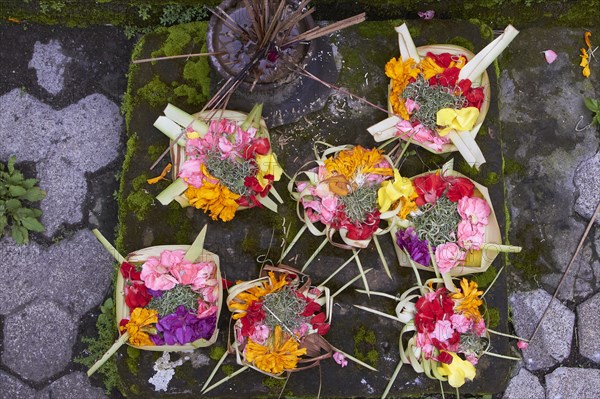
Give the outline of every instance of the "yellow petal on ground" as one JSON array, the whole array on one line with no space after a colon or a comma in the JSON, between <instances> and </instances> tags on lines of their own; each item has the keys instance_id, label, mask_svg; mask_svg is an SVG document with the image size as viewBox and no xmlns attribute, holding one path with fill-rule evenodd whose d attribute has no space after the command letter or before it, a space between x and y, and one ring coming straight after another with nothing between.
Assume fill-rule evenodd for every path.
<instances>
[{"instance_id":1,"label":"yellow petal on ground","mask_svg":"<svg viewBox=\"0 0 600 399\"><path fill-rule=\"evenodd\" d=\"M165 179L166 174L170 172L172 168L172 164L170 163L168 163L159 176L153 178L147 179L147 183L153 185L151 184L155 184L164 179Z\"/></svg>"}]
</instances>

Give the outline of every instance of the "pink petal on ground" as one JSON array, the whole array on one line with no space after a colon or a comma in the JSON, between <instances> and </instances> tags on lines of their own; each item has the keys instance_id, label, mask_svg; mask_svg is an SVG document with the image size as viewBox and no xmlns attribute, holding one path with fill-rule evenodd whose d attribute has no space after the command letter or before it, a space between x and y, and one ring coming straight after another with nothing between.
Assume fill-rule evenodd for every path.
<instances>
[{"instance_id":1,"label":"pink petal on ground","mask_svg":"<svg viewBox=\"0 0 600 399\"><path fill-rule=\"evenodd\" d=\"M418 16L423 19L425 20L429 20L433 19L435 15L435 11L433 10L427 10L429 11L422 12L418 12Z\"/></svg>"},{"instance_id":2,"label":"pink petal on ground","mask_svg":"<svg viewBox=\"0 0 600 399\"><path fill-rule=\"evenodd\" d=\"M552 50L545 50L547 51L543 51L545 58L548 64L552 64L557 58L557 54Z\"/></svg>"}]
</instances>

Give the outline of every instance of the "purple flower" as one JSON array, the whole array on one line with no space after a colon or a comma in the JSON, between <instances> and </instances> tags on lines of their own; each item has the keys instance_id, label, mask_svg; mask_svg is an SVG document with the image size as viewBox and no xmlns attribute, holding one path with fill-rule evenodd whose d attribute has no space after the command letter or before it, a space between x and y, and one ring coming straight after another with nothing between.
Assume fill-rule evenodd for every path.
<instances>
[{"instance_id":1,"label":"purple flower","mask_svg":"<svg viewBox=\"0 0 600 399\"><path fill-rule=\"evenodd\" d=\"M216 326L216 313L208 317L202 319L198 319L195 313L190 312L182 305L177 308L176 312L160 318L156 326L158 331L162 333L162 338L159 334L152 336L153 342L157 345L183 345L194 341L201 338L206 339L211 338Z\"/></svg>"},{"instance_id":2,"label":"purple flower","mask_svg":"<svg viewBox=\"0 0 600 399\"><path fill-rule=\"evenodd\" d=\"M157 290L153 290L149 288L147 288L147 292L154 298L161 297L162 295L165 291Z\"/></svg>"},{"instance_id":3,"label":"purple flower","mask_svg":"<svg viewBox=\"0 0 600 399\"><path fill-rule=\"evenodd\" d=\"M428 248L428 241L426 240L421 241L412 227L410 227L405 230L399 230L396 234L398 247L403 250L407 251L412 260L426 266L430 264L430 256ZM433 251L436 248L432 248Z\"/></svg>"}]
</instances>

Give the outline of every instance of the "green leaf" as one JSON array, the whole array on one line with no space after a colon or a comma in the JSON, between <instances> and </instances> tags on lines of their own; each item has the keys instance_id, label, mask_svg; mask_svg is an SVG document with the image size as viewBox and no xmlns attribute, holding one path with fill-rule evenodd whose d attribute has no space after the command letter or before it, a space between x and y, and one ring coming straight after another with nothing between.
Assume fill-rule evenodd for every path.
<instances>
[{"instance_id":1,"label":"green leaf","mask_svg":"<svg viewBox=\"0 0 600 399\"><path fill-rule=\"evenodd\" d=\"M600 125L600 113L597 113L593 119L592 122L592 124Z\"/></svg>"},{"instance_id":2,"label":"green leaf","mask_svg":"<svg viewBox=\"0 0 600 399\"><path fill-rule=\"evenodd\" d=\"M21 220L22 225L27 229L31 231L40 232L42 232L46 229L44 227L36 218L32 217L26 217Z\"/></svg>"},{"instance_id":3,"label":"green leaf","mask_svg":"<svg viewBox=\"0 0 600 399\"><path fill-rule=\"evenodd\" d=\"M5 215L1 215L0 218L0 237L2 237L4 230L6 227L8 223L7 217Z\"/></svg>"},{"instance_id":4,"label":"green leaf","mask_svg":"<svg viewBox=\"0 0 600 399\"><path fill-rule=\"evenodd\" d=\"M19 171L17 171L15 170L13 174L8 178L8 183L14 185L21 185L24 180L24 178L23 174Z\"/></svg>"},{"instance_id":5,"label":"green leaf","mask_svg":"<svg viewBox=\"0 0 600 399\"><path fill-rule=\"evenodd\" d=\"M19 197L25 195L27 192L27 190L20 186L12 185L10 186L9 187L9 194L13 197Z\"/></svg>"},{"instance_id":6,"label":"green leaf","mask_svg":"<svg viewBox=\"0 0 600 399\"><path fill-rule=\"evenodd\" d=\"M18 208L14 214L20 218L29 217L33 216L33 210L29 208Z\"/></svg>"},{"instance_id":7,"label":"green leaf","mask_svg":"<svg viewBox=\"0 0 600 399\"><path fill-rule=\"evenodd\" d=\"M600 102L597 100L590 98L584 98L584 103L587 108L591 111L596 113L600 112Z\"/></svg>"},{"instance_id":8,"label":"green leaf","mask_svg":"<svg viewBox=\"0 0 600 399\"><path fill-rule=\"evenodd\" d=\"M11 228L11 235L14 241L18 244L24 244L29 242L29 235L28 230L24 227L23 226L13 225Z\"/></svg>"},{"instance_id":9,"label":"green leaf","mask_svg":"<svg viewBox=\"0 0 600 399\"><path fill-rule=\"evenodd\" d=\"M34 187L29 189L25 191L27 192L22 197L22 198L31 202L36 202L41 200L45 198L46 196L46 192L40 188L38 187Z\"/></svg>"},{"instance_id":10,"label":"green leaf","mask_svg":"<svg viewBox=\"0 0 600 399\"><path fill-rule=\"evenodd\" d=\"M34 209L36 208L32 209L33 214L32 216L37 218L41 216L42 215L42 211L39 209Z\"/></svg>"},{"instance_id":11,"label":"green leaf","mask_svg":"<svg viewBox=\"0 0 600 399\"><path fill-rule=\"evenodd\" d=\"M7 200L5 204L6 208L6 210L10 212L22 207L21 201L20 201L17 199L12 198L12 199Z\"/></svg>"},{"instance_id":12,"label":"green leaf","mask_svg":"<svg viewBox=\"0 0 600 399\"><path fill-rule=\"evenodd\" d=\"M30 179L25 179L22 184L22 186L28 189L29 189L35 186L36 182L37 184L39 180L34 178L28 178Z\"/></svg>"},{"instance_id":13,"label":"green leaf","mask_svg":"<svg viewBox=\"0 0 600 399\"><path fill-rule=\"evenodd\" d=\"M10 157L8 161L8 172L12 175L15 169L14 170L14 166L16 162L16 156L14 155Z\"/></svg>"}]
</instances>

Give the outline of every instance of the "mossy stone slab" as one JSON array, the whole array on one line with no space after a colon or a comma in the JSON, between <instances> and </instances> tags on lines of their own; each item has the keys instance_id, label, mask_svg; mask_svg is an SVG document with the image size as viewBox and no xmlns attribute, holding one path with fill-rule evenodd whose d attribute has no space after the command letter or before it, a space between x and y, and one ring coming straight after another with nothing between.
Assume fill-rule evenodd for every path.
<instances>
[{"instance_id":1,"label":"mossy stone slab","mask_svg":"<svg viewBox=\"0 0 600 399\"><path fill-rule=\"evenodd\" d=\"M286 193L286 181L279 182L276 187L286 200L278 215L262 208L240 212L230 223L215 222L197 210L161 205L152 199L167 183L151 186L142 183L144 179L158 174L168 160L164 160L152 173L147 169L169 141L152 124L169 100L189 112L198 111L202 106L188 103L187 98L172 96L164 88L173 88L173 82L182 83L186 59L134 66L131 70L127 102L129 145L120 196L121 226L119 248L125 252L152 245L189 243L205 223L209 226L205 247L220 255L222 272L228 280L246 280L255 278L260 270L256 258L270 249L269 258L277 261L281 252L281 244L285 231L289 242L300 227L295 211L295 204ZM360 280L336 298L332 328L326 337L334 346L374 363L379 372L372 372L351 363L343 369L331 360L322 362L321 367L292 375L284 390L284 396L313 397L318 394L320 374L323 382L321 397L380 397L398 361L398 338L401 325L354 308L351 304L361 304L392 313L395 303L355 293L354 288L363 288ZM339 144L376 145L365 128L386 117L384 113L342 94L333 93L325 108L293 124L271 129L273 147L288 174L292 174L313 158L313 146L318 141ZM338 85L385 107L388 81L382 68L390 58L398 55L396 34L392 28L401 21L367 22L332 36L332 44L337 51L337 60L340 71ZM488 161L479 171L471 170L458 155L435 156L418 148L409 148L410 155L401 166L401 174L408 176L439 167L451 157L455 158L456 169L482 183L486 178L500 223L504 221L504 204L499 136L494 71L490 67L493 97L484 130L477 138ZM491 39L489 28L462 21L408 21L417 45L458 41L469 44L478 52ZM371 289L396 294L415 284L412 270L398 267L390 237L384 235L380 240L394 278L387 278L374 246L360 252L360 257L365 268L374 268L368 276ZM165 392L155 392L148 380L154 373L152 366L158 355L150 352L135 353L137 367L132 367L129 352L122 350L118 360L123 390L128 397L150 398L163 396ZM279 394L282 385L254 371L247 371L208 393L207 397L272 397ZM483 356L480 362L476 380L461 387L461 392L483 394L499 392L504 388L511 362ZM171 397L198 397L202 385L217 362L211 359L207 364L194 368L189 361L177 368L168 392ZM404 366L392 391L393 396L417 396L439 392L439 384ZM307 270L315 283L322 281L351 255L348 251L327 246ZM489 306L497 310L499 330L507 330L507 307L505 280L501 276L486 297ZM306 233L284 262L300 268L322 241ZM142 37L133 58L146 58L163 46L170 32L162 30ZM351 263L328 284L334 292L357 274L357 267ZM229 314L225 309L219 322L221 333L217 346L226 347ZM215 382L238 367L231 355L216 376ZM154 98L139 91L154 81L163 82L155 93L164 98ZM509 350L507 339L493 339L492 351L507 354ZM183 51L198 52L203 44L200 39L187 44ZM198 23L182 28L202 34L206 25ZM211 349L198 349L197 353L208 358ZM503 257L498 257L494 266L498 269L503 265Z\"/></svg>"}]
</instances>

